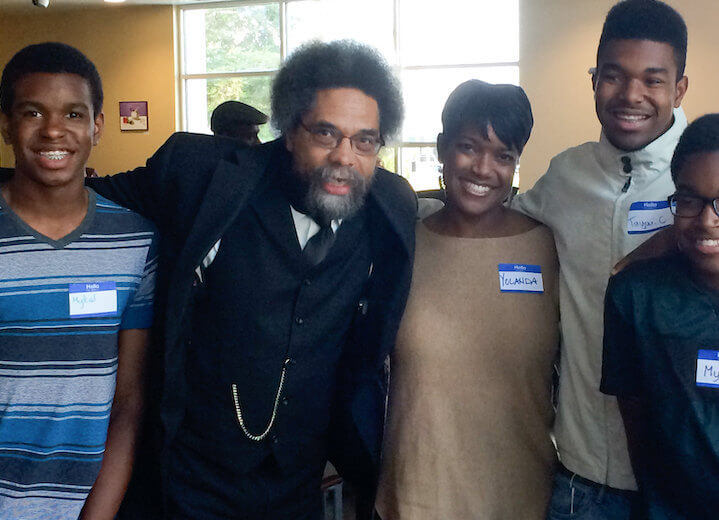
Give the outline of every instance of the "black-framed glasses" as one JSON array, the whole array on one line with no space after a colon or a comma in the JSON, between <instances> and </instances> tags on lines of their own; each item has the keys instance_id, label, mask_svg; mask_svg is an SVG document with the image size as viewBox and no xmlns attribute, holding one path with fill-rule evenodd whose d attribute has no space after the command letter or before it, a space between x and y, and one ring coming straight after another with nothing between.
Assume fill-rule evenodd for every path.
<instances>
[{"instance_id":1,"label":"black-framed glasses","mask_svg":"<svg viewBox=\"0 0 719 520\"><path fill-rule=\"evenodd\" d=\"M331 149L338 147L344 138L349 139L353 151L359 155L376 155L384 144L384 140L380 136L365 132L361 132L352 136L346 136L335 127L324 124L319 124L307 125L300 120L300 126L308 132L315 143L324 148Z\"/></svg>"},{"instance_id":2,"label":"black-framed glasses","mask_svg":"<svg viewBox=\"0 0 719 520\"><path fill-rule=\"evenodd\" d=\"M671 212L674 216L691 218L699 216L706 206L710 205L716 216L719 217L719 198L709 198L692 195L676 193L668 197L668 201Z\"/></svg>"}]
</instances>

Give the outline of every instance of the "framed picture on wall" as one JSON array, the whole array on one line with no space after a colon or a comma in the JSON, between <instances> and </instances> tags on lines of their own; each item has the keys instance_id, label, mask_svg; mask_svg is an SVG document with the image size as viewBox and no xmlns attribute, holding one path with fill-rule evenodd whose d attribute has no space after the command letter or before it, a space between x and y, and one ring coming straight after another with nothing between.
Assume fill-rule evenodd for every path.
<instances>
[{"instance_id":1,"label":"framed picture on wall","mask_svg":"<svg viewBox=\"0 0 719 520\"><path fill-rule=\"evenodd\" d=\"M119 101L120 125L121 131L148 131L148 101Z\"/></svg>"}]
</instances>

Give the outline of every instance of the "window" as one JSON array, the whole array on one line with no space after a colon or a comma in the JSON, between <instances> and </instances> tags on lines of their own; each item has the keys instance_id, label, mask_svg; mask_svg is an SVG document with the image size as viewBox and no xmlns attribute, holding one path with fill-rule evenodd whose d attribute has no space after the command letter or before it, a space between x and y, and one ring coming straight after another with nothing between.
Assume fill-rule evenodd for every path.
<instances>
[{"instance_id":1,"label":"window","mask_svg":"<svg viewBox=\"0 0 719 520\"><path fill-rule=\"evenodd\" d=\"M327 41L343 38L355 39L376 47L395 69L402 82L406 113L401 135L379 153L385 167L406 177L417 190L438 188L439 171L435 148L436 135L441 129L440 112L448 95L460 83L472 77L495 83L519 83L519 0L362 0L278 0L204 4L180 8L181 38L181 57L182 129L209 134L209 116L218 103L231 99L243 101L269 114L271 80L284 58L301 44L312 39ZM263 141L274 136L269 125L264 125L259 136Z\"/></svg>"}]
</instances>

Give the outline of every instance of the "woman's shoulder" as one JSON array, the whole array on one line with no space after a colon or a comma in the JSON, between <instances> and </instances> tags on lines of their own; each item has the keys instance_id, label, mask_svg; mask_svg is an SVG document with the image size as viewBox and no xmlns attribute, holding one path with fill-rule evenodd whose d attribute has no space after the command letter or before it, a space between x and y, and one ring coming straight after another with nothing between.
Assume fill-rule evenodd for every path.
<instances>
[{"instance_id":1,"label":"woman's shoulder","mask_svg":"<svg viewBox=\"0 0 719 520\"><path fill-rule=\"evenodd\" d=\"M512 209L513 213L509 218L511 218L516 231L514 235L517 240L514 241L515 246L526 251L532 251L535 256L548 264L558 264L556 248L554 236L550 228L538 221L521 213L515 212Z\"/></svg>"},{"instance_id":2,"label":"woman's shoulder","mask_svg":"<svg viewBox=\"0 0 719 520\"><path fill-rule=\"evenodd\" d=\"M552 233L550 229L540 222L518 211L508 208L507 221L507 226L513 235L519 235L531 233L544 237L548 237L553 240Z\"/></svg>"}]
</instances>

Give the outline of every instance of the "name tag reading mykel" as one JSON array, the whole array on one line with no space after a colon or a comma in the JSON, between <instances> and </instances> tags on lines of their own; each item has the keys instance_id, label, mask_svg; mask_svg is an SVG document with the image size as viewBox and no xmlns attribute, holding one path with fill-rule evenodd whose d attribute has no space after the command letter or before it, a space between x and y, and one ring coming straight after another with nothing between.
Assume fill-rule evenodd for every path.
<instances>
[{"instance_id":1,"label":"name tag reading mykel","mask_svg":"<svg viewBox=\"0 0 719 520\"><path fill-rule=\"evenodd\" d=\"M668 201L638 201L631 204L628 216L627 227L628 234L642 234L656 231L672 225L673 221L673 216L669 207Z\"/></svg>"},{"instance_id":2,"label":"name tag reading mykel","mask_svg":"<svg viewBox=\"0 0 719 520\"><path fill-rule=\"evenodd\" d=\"M117 295L116 284L113 280L106 282L98 282L69 284L69 313L71 318L82 317L111 316L117 314Z\"/></svg>"},{"instance_id":3,"label":"name tag reading mykel","mask_svg":"<svg viewBox=\"0 0 719 520\"><path fill-rule=\"evenodd\" d=\"M500 289L501 292L540 293L544 293L541 266L528 264L499 264L498 266Z\"/></svg>"},{"instance_id":4,"label":"name tag reading mykel","mask_svg":"<svg viewBox=\"0 0 719 520\"><path fill-rule=\"evenodd\" d=\"M696 384L698 386L719 388L719 351L713 350L698 350L697 361Z\"/></svg>"}]
</instances>

